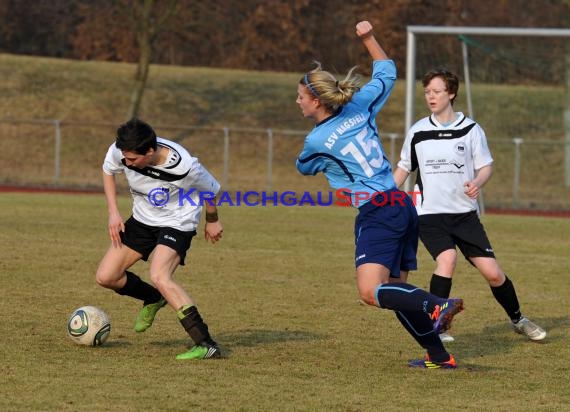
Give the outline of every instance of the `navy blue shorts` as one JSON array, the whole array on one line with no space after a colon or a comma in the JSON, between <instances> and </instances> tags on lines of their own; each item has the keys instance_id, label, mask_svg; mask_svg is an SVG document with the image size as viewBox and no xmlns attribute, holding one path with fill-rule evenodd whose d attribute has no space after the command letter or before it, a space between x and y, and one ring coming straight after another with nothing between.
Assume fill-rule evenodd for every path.
<instances>
[{"instance_id":1,"label":"navy blue shorts","mask_svg":"<svg viewBox=\"0 0 570 412\"><path fill-rule=\"evenodd\" d=\"M366 263L377 263L389 268L391 277L399 277L401 271L417 270L417 255L419 232L418 216L415 208L408 195L398 190L385 192L377 202L370 201L361 207L355 222L355 263L356 267ZM386 197L395 201L383 202ZM392 196L395 192L396 196Z\"/></svg>"},{"instance_id":2,"label":"navy blue shorts","mask_svg":"<svg viewBox=\"0 0 570 412\"><path fill-rule=\"evenodd\" d=\"M125 232L120 233L122 243L134 250L142 255L142 260L147 261L154 248L159 244L167 246L175 250L180 255L180 265L184 265L186 253L190 247L192 238L196 235L196 231L184 232L173 228L165 227L155 227L144 224L136 220L131 216L125 223Z\"/></svg>"}]
</instances>

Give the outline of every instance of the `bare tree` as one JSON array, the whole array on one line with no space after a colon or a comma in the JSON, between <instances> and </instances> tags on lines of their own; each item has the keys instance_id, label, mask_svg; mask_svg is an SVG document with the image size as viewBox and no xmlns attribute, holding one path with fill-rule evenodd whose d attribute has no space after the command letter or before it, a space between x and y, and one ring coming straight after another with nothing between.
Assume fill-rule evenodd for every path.
<instances>
[{"instance_id":1,"label":"bare tree","mask_svg":"<svg viewBox=\"0 0 570 412\"><path fill-rule=\"evenodd\" d=\"M151 61L153 54L153 45L158 35L166 26L166 24L171 17L177 13L179 0L169 0L164 11L158 3L161 0L137 0L128 6L121 2L133 25L139 50L138 64L137 66L128 114L129 119L137 116L139 111L146 85Z\"/></svg>"}]
</instances>

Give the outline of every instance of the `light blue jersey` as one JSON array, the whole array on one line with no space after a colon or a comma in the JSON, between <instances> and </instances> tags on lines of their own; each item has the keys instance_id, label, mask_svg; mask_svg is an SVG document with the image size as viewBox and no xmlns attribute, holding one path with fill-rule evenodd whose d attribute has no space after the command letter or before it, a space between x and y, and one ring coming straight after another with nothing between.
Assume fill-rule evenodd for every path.
<instances>
[{"instance_id":1,"label":"light blue jersey","mask_svg":"<svg viewBox=\"0 0 570 412\"><path fill-rule=\"evenodd\" d=\"M350 194L353 205L359 207L370 200L373 193L390 191L396 188L392 175L392 168L383 150L375 118L388 99L396 79L396 68L393 60L378 60L373 62L373 70L372 79L357 92L349 103L341 107L339 111L316 125L305 140L304 147L296 162L297 169L304 175L314 175L320 172L324 173L333 189L346 189L346 195ZM370 195L367 200L362 201L364 192Z\"/></svg>"}]
</instances>

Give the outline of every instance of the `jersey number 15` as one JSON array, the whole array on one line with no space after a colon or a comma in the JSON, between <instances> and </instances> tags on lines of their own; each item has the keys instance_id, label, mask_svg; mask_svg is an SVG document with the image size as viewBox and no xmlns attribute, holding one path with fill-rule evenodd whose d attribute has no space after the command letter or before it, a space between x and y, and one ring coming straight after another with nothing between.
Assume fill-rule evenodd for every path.
<instances>
[{"instance_id":1,"label":"jersey number 15","mask_svg":"<svg viewBox=\"0 0 570 412\"><path fill-rule=\"evenodd\" d=\"M383 160L382 150L378 140L373 137L366 138L368 134L368 129L366 128L356 135L356 140L361 151L353 141L344 146L340 151L342 155L350 154L358 163L368 177L372 177L374 174L373 168L377 168L381 167ZM368 159L371 155L372 157Z\"/></svg>"}]
</instances>

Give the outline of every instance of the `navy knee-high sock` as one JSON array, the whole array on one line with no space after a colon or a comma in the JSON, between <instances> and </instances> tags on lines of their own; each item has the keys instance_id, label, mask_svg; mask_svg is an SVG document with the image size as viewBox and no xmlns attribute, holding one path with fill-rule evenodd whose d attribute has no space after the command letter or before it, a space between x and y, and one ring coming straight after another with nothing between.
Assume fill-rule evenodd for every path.
<instances>
[{"instance_id":1,"label":"navy knee-high sock","mask_svg":"<svg viewBox=\"0 0 570 412\"><path fill-rule=\"evenodd\" d=\"M436 305L443 305L447 299L440 298L427 292L422 289L407 283L388 283L379 285L376 291L376 296L379 307L396 311L418 311L430 314L434 311Z\"/></svg>"},{"instance_id":2,"label":"navy knee-high sock","mask_svg":"<svg viewBox=\"0 0 570 412\"><path fill-rule=\"evenodd\" d=\"M422 347L427 351L431 360L435 362L445 362L449 360L449 354L444 347L438 335L433 331L433 324L428 315L422 312L414 311L396 311L396 316L400 322L408 332L418 343Z\"/></svg>"}]
</instances>

